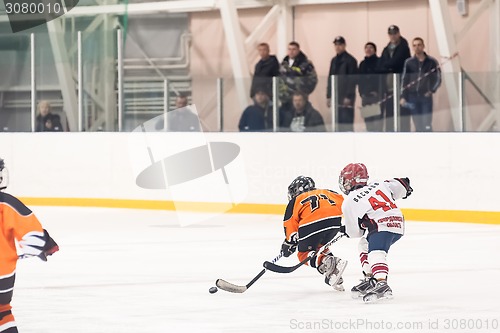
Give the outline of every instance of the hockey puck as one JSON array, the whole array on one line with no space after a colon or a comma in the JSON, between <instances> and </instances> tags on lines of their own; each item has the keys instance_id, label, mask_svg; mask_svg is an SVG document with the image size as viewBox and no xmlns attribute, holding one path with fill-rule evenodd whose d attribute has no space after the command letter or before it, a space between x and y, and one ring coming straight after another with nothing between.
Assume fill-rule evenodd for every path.
<instances>
[{"instance_id":1,"label":"hockey puck","mask_svg":"<svg viewBox=\"0 0 500 333\"><path fill-rule=\"evenodd\" d=\"M209 293L213 294L217 292L218 290L218 288L214 286L215 287L211 287L209 290Z\"/></svg>"}]
</instances>

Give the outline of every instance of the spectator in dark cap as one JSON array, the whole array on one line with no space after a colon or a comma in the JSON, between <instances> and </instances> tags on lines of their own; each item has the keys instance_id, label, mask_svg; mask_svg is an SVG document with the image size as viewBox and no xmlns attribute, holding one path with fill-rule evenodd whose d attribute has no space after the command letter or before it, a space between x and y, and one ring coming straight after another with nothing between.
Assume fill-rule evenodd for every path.
<instances>
[{"instance_id":1,"label":"spectator in dark cap","mask_svg":"<svg viewBox=\"0 0 500 333\"><path fill-rule=\"evenodd\" d=\"M382 52L379 62L379 72L382 73L388 74L383 83L386 98L383 109L384 113L383 116L385 119L385 131L394 131L394 123L393 119L394 115L393 84L393 73L401 74L403 71L405 61L411 56L408 41L401 36L399 27L395 25L388 26L388 32L389 42ZM400 114L400 127L401 131L410 131L410 122L409 111L405 108L402 107Z\"/></svg>"},{"instance_id":2,"label":"spectator in dark cap","mask_svg":"<svg viewBox=\"0 0 500 333\"><path fill-rule=\"evenodd\" d=\"M332 58L330 65L329 74L327 82L327 104L330 108L332 95L331 86L331 81L330 77L333 75L338 75L337 96L337 115L338 131L353 131L354 115L355 90L356 86L357 60L350 54L346 50L346 42L343 36L338 36L333 40L336 56Z\"/></svg>"},{"instance_id":3,"label":"spectator in dark cap","mask_svg":"<svg viewBox=\"0 0 500 333\"><path fill-rule=\"evenodd\" d=\"M400 32L399 29L399 27L395 25L390 25L392 26L389 26L388 30L388 34L394 35Z\"/></svg>"},{"instance_id":4,"label":"spectator in dark cap","mask_svg":"<svg viewBox=\"0 0 500 333\"><path fill-rule=\"evenodd\" d=\"M382 76L377 73L377 69L379 58L377 55L377 48L375 43L367 42L364 47L365 57L359 66L359 74L358 87L361 98L362 105L361 114L365 121L367 131L383 131L383 126L380 106L379 104L382 99L381 84L381 80ZM378 110L378 114L374 114L373 111L368 114L364 113L363 110ZM367 107L371 105L371 109Z\"/></svg>"}]
</instances>

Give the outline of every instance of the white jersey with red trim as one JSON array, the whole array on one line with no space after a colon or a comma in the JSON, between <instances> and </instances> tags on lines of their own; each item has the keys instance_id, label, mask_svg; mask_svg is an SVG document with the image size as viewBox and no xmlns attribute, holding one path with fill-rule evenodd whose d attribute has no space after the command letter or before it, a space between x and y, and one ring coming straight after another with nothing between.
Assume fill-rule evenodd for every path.
<instances>
[{"instance_id":1,"label":"white jersey with red trim","mask_svg":"<svg viewBox=\"0 0 500 333\"><path fill-rule=\"evenodd\" d=\"M382 181L374 181L361 188L356 189L350 192L343 202L342 209L344 216L344 221L346 232L349 237L361 237L366 229L370 232L383 231L387 231L399 234L404 234L404 218L402 212L396 205L394 201L407 196L407 189L400 179L395 178L390 180Z\"/></svg>"}]
</instances>

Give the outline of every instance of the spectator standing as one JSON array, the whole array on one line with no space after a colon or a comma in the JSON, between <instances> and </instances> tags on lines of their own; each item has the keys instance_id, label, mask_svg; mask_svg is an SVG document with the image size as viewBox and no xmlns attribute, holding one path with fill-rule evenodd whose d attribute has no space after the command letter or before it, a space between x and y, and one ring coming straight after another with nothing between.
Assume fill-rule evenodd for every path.
<instances>
[{"instance_id":1,"label":"spectator standing","mask_svg":"<svg viewBox=\"0 0 500 333\"><path fill-rule=\"evenodd\" d=\"M272 131L273 127L273 123L272 104L265 88L261 87L257 88L254 97L254 104L247 107L242 114L239 123L239 131Z\"/></svg>"},{"instance_id":2,"label":"spectator standing","mask_svg":"<svg viewBox=\"0 0 500 333\"><path fill-rule=\"evenodd\" d=\"M258 89L262 89L266 92L267 96L272 97L272 77L279 76L279 71L280 65L278 60L275 55L270 55L270 49L268 43L260 43L258 46L258 52L261 59L256 63L251 88L250 97L253 99Z\"/></svg>"},{"instance_id":3,"label":"spectator standing","mask_svg":"<svg viewBox=\"0 0 500 333\"><path fill-rule=\"evenodd\" d=\"M377 49L376 44L369 42L365 44L364 50L365 52L365 57L359 66L359 73L358 88L362 103L362 107L366 107L370 105L378 109L379 113L378 115L370 115L365 117L362 112L365 122L367 131L373 132L376 131L383 131L383 127L381 111L379 103L382 99L381 84L381 75L377 74L377 69L379 58L377 55Z\"/></svg>"},{"instance_id":4,"label":"spectator standing","mask_svg":"<svg viewBox=\"0 0 500 333\"><path fill-rule=\"evenodd\" d=\"M407 107L410 111L417 132L428 132L432 131L432 121L433 101L432 96L437 90L441 83L441 72L437 60L424 52L425 46L422 38L417 37L412 40L412 45L414 52L414 56L406 60L402 76L402 90L400 104Z\"/></svg>"},{"instance_id":5,"label":"spectator standing","mask_svg":"<svg viewBox=\"0 0 500 333\"><path fill-rule=\"evenodd\" d=\"M404 63L411 55L407 40L401 36L399 27L395 25L391 25L388 29L389 42L382 52L379 63L379 72L388 74L384 81L385 101L384 106L385 130L388 131L394 131L394 123L393 119L394 115L394 107L393 75L394 73L401 74L403 71ZM401 108L401 118L400 116L401 131L410 131L410 124L409 113L406 108Z\"/></svg>"},{"instance_id":6,"label":"spectator standing","mask_svg":"<svg viewBox=\"0 0 500 333\"><path fill-rule=\"evenodd\" d=\"M346 50L346 40L341 36L337 36L333 42L335 47L336 55L331 61L330 66L327 84L327 106L331 107L331 84L330 75L338 75L337 95L338 97L337 119L339 131L353 131L354 115L355 90L356 86L357 60L350 54Z\"/></svg>"},{"instance_id":7,"label":"spectator standing","mask_svg":"<svg viewBox=\"0 0 500 333\"><path fill-rule=\"evenodd\" d=\"M311 103L307 100L307 96L305 94L298 92L294 92L292 99L292 108L280 111L280 125L285 131L300 132L319 132L326 131L323 118L317 110L312 107Z\"/></svg>"},{"instance_id":8,"label":"spectator standing","mask_svg":"<svg viewBox=\"0 0 500 333\"><path fill-rule=\"evenodd\" d=\"M280 66L280 76L281 80L279 90L280 99L284 109L290 108L291 104L292 96L296 91L308 95L313 92L317 84L318 80L317 74L313 64L303 52L301 51L300 46L297 42L293 41L288 44L288 55L283 60Z\"/></svg>"},{"instance_id":9,"label":"spectator standing","mask_svg":"<svg viewBox=\"0 0 500 333\"><path fill-rule=\"evenodd\" d=\"M45 100L41 100L38 105L38 114L36 118L35 128L36 132L50 131L54 132L63 131L63 128L61 123L60 116L55 114L51 113L51 106L49 102Z\"/></svg>"}]
</instances>

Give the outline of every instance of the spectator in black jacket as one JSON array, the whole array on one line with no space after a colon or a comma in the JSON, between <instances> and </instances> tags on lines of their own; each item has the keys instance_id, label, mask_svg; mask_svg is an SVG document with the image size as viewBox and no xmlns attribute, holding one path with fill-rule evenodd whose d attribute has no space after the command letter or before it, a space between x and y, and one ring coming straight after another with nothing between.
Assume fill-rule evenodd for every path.
<instances>
[{"instance_id":1,"label":"spectator in black jacket","mask_svg":"<svg viewBox=\"0 0 500 333\"><path fill-rule=\"evenodd\" d=\"M38 107L39 113L36 118L35 130L38 132L48 131L55 132L64 131L61 123L60 116L55 114L51 113L51 106L49 102L45 100L39 101Z\"/></svg>"},{"instance_id":2,"label":"spectator in black jacket","mask_svg":"<svg viewBox=\"0 0 500 333\"><path fill-rule=\"evenodd\" d=\"M362 111L362 115L365 121L367 131L383 131L383 126L381 112L379 103L382 99L381 82L382 76L378 74L377 69L379 58L376 53L377 49L376 44L369 42L365 44L364 50L365 52L365 57L359 66L359 71L358 88L362 103L362 107L365 107L369 105L377 105L377 108L380 114L365 116Z\"/></svg>"},{"instance_id":3,"label":"spectator in black jacket","mask_svg":"<svg viewBox=\"0 0 500 333\"><path fill-rule=\"evenodd\" d=\"M401 74L403 71L404 63L411 55L407 40L401 36L399 27L395 25L391 25L388 29L388 34L390 41L383 51L379 61L379 72L388 74L385 79L384 86L386 100L384 106L385 130L388 131L394 131L394 118L393 79L393 73ZM409 111L405 108L401 108L400 115L401 131L410 131L410 126Z\"/></svg>"},{"instance_id":4,"label":"spectator in black jacket","mask_svg":"<svg viewBox=\"0 0 500 333\"><path fill-rule=\"evenodd\" d=\"M280 100L284 109L290 108L291 106L292 95L296 92L300 92L308 95L313 92L317 84L318 80L317 74L313 64L308 58L300 49L300 46L297 42L293 41L288 44L288 54L281 63L280 68L280 83L279 90Z\"/></svg>"},{"instance_id":5,"label":"spectator in black jacket","mask_svg":"<svg viewBox=\"0 0 500 333\"><path fill-rule=\"evenodd\" d=\"M280 126L284 131L301 132L321 132L326 131L323 118L319 112L313 108L306 95L299 92L294 92L292 100L292 109L281 110L280 115Z\"/></svg>"},{"instance_id":6,"label":"spectator in black jacket","mask_svg":"<svg viewBox=\"0 0 500 333\"><path fill-rule=\"evenodd\" d=\"M441 84L441 72L437 60L424 52L425 46L422 38L418 37L413 39L412 44L415 54L414 56L406 60L402 76L402 87L400 104L407 107L410 110L415 128L417 132L427 132L432 131L432 117L433 105L432 94L434 94Z\"/></svg>"},{"instance_id":7,"label":"spectator in black jacket","mask_svg":"<svg viewBox=\"0 0 500 333\"><path fill-rule=\"evenodd\" d=\"M197 113L196 114L196 109L192 110L190 106L188 106L188 97L182 94L178 94L176 98L175 103L176 108L172 110L167 113L167 131L172 132L203 132L200 124L200 120ZM165 119L163 115L156 117L157 121L155 127L156 130L161 131L165 130L164 123Z\"/></svg>"},{"instance_id":8,"label":"spectator in black jacket","mask_svg":"<svg viewBox=\"0 0 500 333\"><path fill-rule=\"evenodd\" d=\"M335 47L336 55L331 61L327 83L327 106L331 107L331 75L338 75L337 96L337 100L339 105L337 109L337 115L338 131L353 131L354 115L355 91L356 87L357 61L353 56L346 51L346 40L341 36L337 36L333 42Z\"/></svg>"},{"instance_id":9,"label":"spectator in black jacket","mask_svg":"<svg viewBox=\"0 0 500 333\"><path fill-rule=\"evenodd\" d=\"M247 107L242 114L239 123L239 131L272 131L273 127L273 123L272 104L266 90L261 87L257 88L254 97L254 104Z\"/></svg>"},{"instance_id":10,"label":"spectator in black jacket","mask_svg":"<svg viewBox=\"0 0 500 333\"><path fill-rule=\"evenodd\" d=\"M270 55L270 51L268 43L260 43L258 46L258 51L261 58L255 65L254 75L252 81L250 96L253 98L258 89L265 89L265 91L269 97L272 97L272 77L279 76L279 71L280 65L275 55Z\"/></svg>"}]
</instances>

